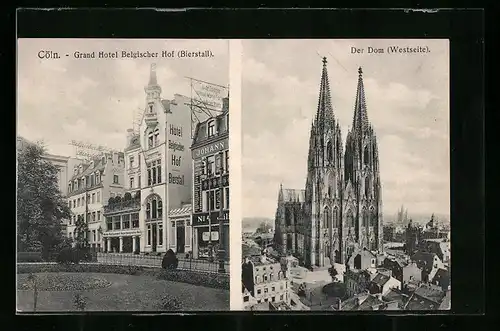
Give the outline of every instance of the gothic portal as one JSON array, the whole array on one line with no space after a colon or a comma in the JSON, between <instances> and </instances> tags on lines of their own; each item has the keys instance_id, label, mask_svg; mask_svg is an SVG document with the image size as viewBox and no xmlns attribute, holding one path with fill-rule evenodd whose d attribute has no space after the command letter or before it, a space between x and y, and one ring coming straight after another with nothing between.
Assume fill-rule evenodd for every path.
<instances>
[{"instance_id":1,"label":"gothic portal","mask_svg":"<svg viewBox=\"0 0 500 331\"><path fill-rule=\"evenodd\" d=\"M345 263L356 247L365 248L372 251L383 251L382 203L378 148L376 134L368 118L365 98L362 69L358 70L358 79L352 127L347 136L345 150L342 143L341 129L333 111L328 78L326 58L323 58L323 65L317 110L310 132L307 178L305 190L286 189L280 186L278 197L278 203L275 221L275 246L282 253L290 253L298 257L309 268L329 266L333 263Z\"/></svg>"}]
</instances>

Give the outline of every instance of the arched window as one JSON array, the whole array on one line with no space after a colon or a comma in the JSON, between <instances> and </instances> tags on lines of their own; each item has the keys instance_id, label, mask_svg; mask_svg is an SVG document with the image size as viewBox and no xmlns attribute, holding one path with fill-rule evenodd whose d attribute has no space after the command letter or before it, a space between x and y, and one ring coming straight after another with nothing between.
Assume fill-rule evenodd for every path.
<instances>
[{"instance_id":1,"label":"arched window","mask_svg":"<svg viewBox=\"0 0 500 331\"><path fill-rule=\"evenodd\" d=\"M215 135L215 122L216 121L212 120L207 123L207 133L208 137Z\"/></svg>"},{"instance_id":2,"label":"arched window","mask_svg":"<svg viewBox=\"0 0 500 331\"><path fill-rule=\"evenodd\" d=\"M327 160L330 164L331 163L333 162L333 147L331 142L330 140L327 144Z\"/></svg>"},{"instance_id":3,"label":"arched window","mask_svg":"<svg viewBox=\"0 0 500 331\"><path fill-rule=\"evenodd\" d=\"M365 178L365 197L369 197L371 194L371 182L369 176L368 176L366 177Z\"/></svg>"},{"instance_id":4,"label":"arched window","mask_svg":"<svg viewBox=\"0 0 500 331\"><path fill-rule=\"evenodd\" d=\"M330 228L331 220L330 210L328 206L324 209L323 229L324 228L328 229Z\"/></svg>"},{"instance_id":5,"label":"arched window","mask_svg":"<svg viewBox=\"0 0 500 331\"><path fill-rule=\"evenodd\" d=\"M339 223L339 212L337 207L335 207L333 211L333 228L338 228L340 224Z\"/></svg>"},{"instance_id":6,"label":"arched window","mask_svg":"<svg viewBox=\"0 0 500 331\"><path fill-rule=\"evenodd\" d=\"M368 146L369 145L365 146L363 160L364 160L364 164L367 165L369 164L369 153Z\"/></svg>"},{"instance_id":7,"label":"arched window","mask_svg":"<svg viewBox=\"0 0 500 331\"><path fill-rule=\"evenodd\" d=\"M154 147L154 135L153 131L149 131L148 129L148 131L147 138L148 136L147 144L148 148L150 148Z\"/></svg>"},{"instance_id":8,"label":"arched window","mask_svg":"<svg viewBox=\"0 0 500 331\"><path fill-rule=\"evenodd\" d=\"M362 212L362 221L363 227L367 227L368 225L368 211L364 208Z\"/></svg>"},{"instance_id":9,"label":"arched window","mask_svg":"<svg viewBox=\"0 0 500 331\"><path fill-rule=\"evenodd\" d=\"M155 130L153 134L153 146L158 146L159 142L159 129L155 129Z\"/></svg>"},{"instance_id":10,"label":"arched window","mask_svg":"<svg viewBox=\"0 0 500 331\"><path fill-rule=\"evenodd\" d=\"M348 227L354 227L354 220L353 213L351 209L349 209L347 213L347 223Z\"/></svg>"},{"instance_id":11,"label":"arched window","mask_svg":"<svg viewBox=\"0 0 500 331\"><path fill-rule=\"evenodd\" d=\"M377 226L378 220L377 214L374 208L372 207L370 210L370 226L374 226L373 227Z\"/></svg>"},{"instance_id":12,"label":"arched window","mask_svg":"<svg viewBox=\"0 0 500 331\"><path fill-rule=\"evenodd\" d=\"M154 194L146 199L146 220L152 220L157 219L162 217L162 201L160 197L158 195Z\"/></svg>"}]
</instances>

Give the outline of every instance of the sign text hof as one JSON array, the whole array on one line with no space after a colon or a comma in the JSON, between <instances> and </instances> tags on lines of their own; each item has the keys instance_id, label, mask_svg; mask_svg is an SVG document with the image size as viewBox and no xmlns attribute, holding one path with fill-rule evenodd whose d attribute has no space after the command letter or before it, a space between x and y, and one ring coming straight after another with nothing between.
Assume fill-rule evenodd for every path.
<instances>
[{"instance_id":1,"label":"sign text hof","mask_svg":"<svg viewBox=\"0 0 500 331\"><path fill-rule=\"evenodd\" d=\"M171 152L171 164L174 170L180 171L181 166L183 161L182 155L177 155L177 152L182 153L185 149L184 145L175 140L183 137L183 133L182 126L178 126L170 123L168 130L169 134L168 147ZM180 174L174 174L169 171L168 178L168 182L171 184L184 185L184 175Z\"/></svg>"}]
</instances>

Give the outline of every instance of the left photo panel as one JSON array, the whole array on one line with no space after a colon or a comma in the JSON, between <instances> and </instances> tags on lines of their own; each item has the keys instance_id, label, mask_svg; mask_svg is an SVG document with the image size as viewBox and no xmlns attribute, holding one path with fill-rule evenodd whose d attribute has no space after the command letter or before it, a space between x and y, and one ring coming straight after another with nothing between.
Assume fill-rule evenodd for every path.
<instances>
[{"instance_id":1,"label":"left photo panel","mask_svg":"<svg viewBox=\"0 0 500 331\"><path fill-rule=\"evenodd\" d=\"M75 312L209 311L230 309L229 266L229 40L98 39L17 39L17 313Z\"/></svg>"}]
</instances>

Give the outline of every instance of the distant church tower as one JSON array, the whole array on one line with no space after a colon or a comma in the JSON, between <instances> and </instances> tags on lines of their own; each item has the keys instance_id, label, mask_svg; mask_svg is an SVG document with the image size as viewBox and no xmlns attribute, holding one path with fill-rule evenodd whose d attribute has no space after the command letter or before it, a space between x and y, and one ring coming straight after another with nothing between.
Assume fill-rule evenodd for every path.
<instances>
[{"instance_id":1,"label":"distant church tower","mask_svg":"<svg viewBox=\"0 0 500 331\"><path fill-rule=\"evenodd\" d=\"M306 265L315 266L331 265L334 260L341 262L341 242L342 237L341 226L342 204L343 162L342 156L343 151L341 130L333 112L326 61L323 57L323 67L320 86L319 97L316 115L311 128L310 136L304 210L308 235L304 238L308 253L304 257Z\"/></svg>"},{"instance_id":2,"label":"distant church tower","mask_svg":"<svg viewBox=\"0 0 500 331\"><path fill-rule=\"evenodd\" d=\"M379 162L378 146L375 132L368 118L362 73L362 69L358 68L359 73L352 127L347 136L344 163L345 167L344 212L343 217L346 223L344 228L347 232L346 244L346 255L350 255L354 242L362 248L366 248L373 251L377 250L382 251L383 247L382 212L382 201Z\"/></svg>"}]
</instances>

